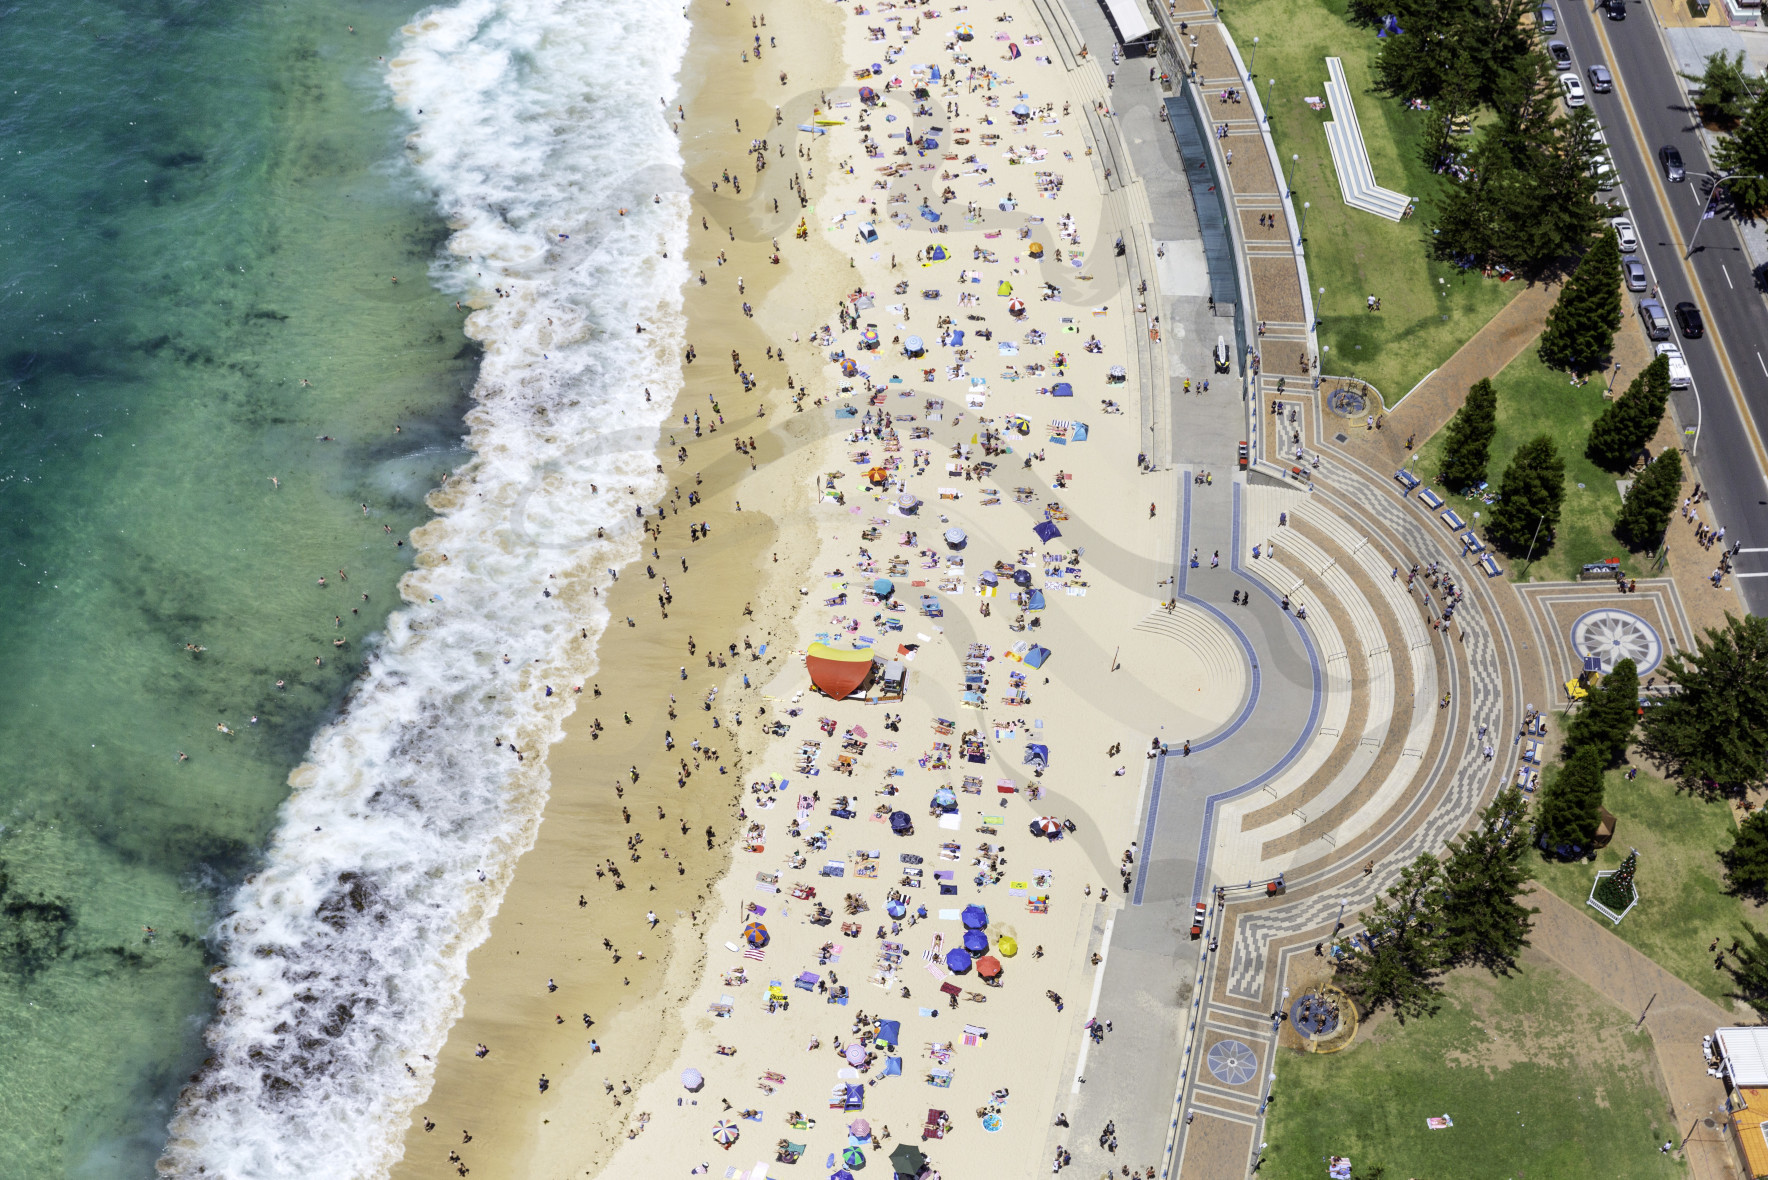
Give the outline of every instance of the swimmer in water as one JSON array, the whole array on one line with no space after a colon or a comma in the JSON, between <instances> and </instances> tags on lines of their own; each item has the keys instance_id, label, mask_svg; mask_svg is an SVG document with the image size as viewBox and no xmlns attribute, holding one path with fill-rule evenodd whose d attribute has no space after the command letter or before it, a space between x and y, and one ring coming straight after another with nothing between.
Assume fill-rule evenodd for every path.
<instances>
[{"instance_id":1,"label":"swimmer in water","mask_svg":"<svg viewBox=\"0 0 1768 1180\"><path fill-rule=\"evenodd\" d=\"M279 490L280 486L280 483L278 478L274 476L268 476L269 481L273 483L273 489Z\"/></svg>"}]
</instances>

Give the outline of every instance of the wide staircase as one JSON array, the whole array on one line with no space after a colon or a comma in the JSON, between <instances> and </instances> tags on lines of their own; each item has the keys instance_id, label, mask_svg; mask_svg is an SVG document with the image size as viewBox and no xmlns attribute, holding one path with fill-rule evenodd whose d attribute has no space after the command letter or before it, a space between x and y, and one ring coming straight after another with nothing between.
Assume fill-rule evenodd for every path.
<instances>
[{"instance_id":1,"label":"wide staircase","mask_svg":"<svg viewBox=\"0 0 1768 1180\"><path fill-rule=\"evenodd\" d=\"M1353 207L1396 221L1401 219L1412 202L1410 196L1382 187L1376 183L1349 87L1346 82L1341 59L1327 56L1328 79L1325 84L1326 98L1333 117L1324 124L1332 157L1339 179L1344 202Z\"/></svg>"}]
</instances>

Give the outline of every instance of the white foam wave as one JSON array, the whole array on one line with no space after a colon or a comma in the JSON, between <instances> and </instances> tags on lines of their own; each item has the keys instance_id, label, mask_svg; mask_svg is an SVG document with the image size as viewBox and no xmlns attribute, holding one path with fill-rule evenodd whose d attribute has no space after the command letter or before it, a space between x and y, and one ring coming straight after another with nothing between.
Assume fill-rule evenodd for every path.
<instances>
[{"instance_id":1,"label":"white foam wave","mask_svg":"<svg viewBox=\"0 0 1768 1180\"><path fill-rule=\"evenodd\" d=\"M663 491L651 458L659 423L678 388L687 204L679 151L658 98L673 94L688 27L674 0L470 0L425 12L405 31L390 83L414 123L409 164L456 231L432 277L450 294L490 299L467 323L485 351L468 427L473 459L431 498L438 516L415 536L424 564L404 581L406 602L338 720L315 736L261 870L243 885L216 933L225 953L219 1013L206 1034L212 1058L182 1096L159 1167L164 1175L258 1177L383 1177L397 1159L410 1110L431 1088L429 1062L458 1014L468 952L484 940L516 858L532 844L548 786L543 762L586 672L608 615L591 588L638 551L637 504L655 504Z\"/></svg>"}]
</instances>

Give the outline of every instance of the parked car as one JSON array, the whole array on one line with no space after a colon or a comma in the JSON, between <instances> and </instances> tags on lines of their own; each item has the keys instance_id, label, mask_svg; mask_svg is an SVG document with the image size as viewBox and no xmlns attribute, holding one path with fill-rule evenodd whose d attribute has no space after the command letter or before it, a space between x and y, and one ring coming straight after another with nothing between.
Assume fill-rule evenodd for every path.
<instances>
[{"instance_id":1,"label":"parked car","mask_svg":"<svg viewBox=\"0 0 1768 1180\"><path fill-rule=\"evenodd\" d=\"M1554 8L1550 5L1541 5L1537 11L1537 25L1547 34L1557 33L1557 15Z\"/></svg>"},{"instance_id":2,"label":"parked car","mask_svg":"<svg viewBox=\"0 0 1768 1180\"><path fill-rule=\"evenodd\" d=\"M1638 303L1638 313L1649 339L1656 341L1665 341L1671 338L1671 324L1659 300L1647 298Z\"/></svg>"},{"instance_id":3,"label":"parked car","mask_svg":"<svg viewBox=\"0 0 1768 1180\"><path fill-rule=\"evenodd\" d=\"M1620 249L1624 253L1632 253L1638 250L1638 239L1630 221L1625 218L1618 217L1611 219L1611 224L1617 236Z\"/></svg>"},{"instance_id":4,"label":"parked car","mask_svg":"<svg viewBox=\"0 0 1768 1180\"><path fill-rule=\"evenodd\" d=\"M1642 292L1648 289L1648 279L1644 265L1636 258L1629 257L1623 260L1623 269L1627 288L1634 292Z\"/></svg>"},{"instance_id":5,"label":"parked car","mask_svg":"<svg viewBox=\"0 0 1768 1180\"><path fill-rule=\"evenodd\" d=\"M1656 345L1655 354L1667 357L1669 369L1669 384L1672 389L1687 389L1691 384L1691 375L1685 360L1677 346L1673 344L1664 343Z\"/></svg>"},{"instance_id":6,"label":"parked car","mask_svg":"<svg viewBox=\"0 0 1768 1180\"><path fill-rule=\"evenodd\" d=\"M1548 51L1557 70L1562 72L1571 71L1575 69L1568 46L1562 41L1555 40L1548 43Z\"/></svg>"},{"instance_id":7,"label":"parked car","mask_svg":"<svg viewBox=\"0 0 1768 1180\"><path fill-rule=\"evenodd\" d=\"M1704 324L1700 310L1694 303L1687 301L1677 302L1674 308L1674 314L1679 328L1683 337L1691 339L1699 338L1704 335Z\"/></svg>"},{"instance_id":8,"label":"parked car","mask_svg":"<svg viewBox=\"0 0 1768 1180\"><path fill-rule=\"evenodd\" d=\"M1620 21L1626 18L1625 0L1605 0L1604 5L1607 18L1612 21Z\"/></svg>"},{"instance_id":9,"label":"parked car","mask_svg":"<svg viewBox=\"0 0 1768 1180\"><path fill-rule=\"evenodd\" d=\"M1586 96L1582 84L1576 75L1571 73L1566 73L1559 76L1560 85L1563 93L1564 100L1569 109L1585 106L1587 102Z\"/></svg>"},{"instance_id":10,"label":"parked car","mask_svg":"<svg viewBox=\"0 0 1768 1180\"><path fill-rule=\"evenodd\" d=\"M1588 67L1586 72L1590 85L1590 90L1594 93L1607 93L1612 91L1613 81L1611 73L1605 65L1599 63Z\"/></svg>"},{"instance_id":11,"label":"parked car","mask_svg":"<svg viewBox=\"0 0 1768 1180\"><path fill-rule=\"evenodd\" d=\"M1672 145L1665 145L1659 149L1658 157L1667 181L1674 182L1682 182L1687 178L1682 158L1677 148Z\"/></svg>"}]
</instances>

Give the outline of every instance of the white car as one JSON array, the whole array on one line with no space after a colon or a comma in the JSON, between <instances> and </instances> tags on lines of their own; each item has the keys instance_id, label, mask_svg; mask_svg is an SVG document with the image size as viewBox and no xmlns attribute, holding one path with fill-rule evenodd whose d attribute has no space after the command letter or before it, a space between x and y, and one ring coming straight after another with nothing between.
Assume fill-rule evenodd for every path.
<instances>
[{"instance_id":1,"label":"white car","mask_svg":"<svg viewBox=\"0 0 1768 1180\"><path fill-rule=\"evenodd\" d=\"M1691 374L1685 360L1678 347L1670 343L1660 343L1655 346L1656 354L1667 357L1669 366L1669 384L1672 389L1687 389L1691 384Z\"/></svg>"},{"instance_id":2,"label":"white car","mask_svg":"<svg viewBox=\"0 0 1768 1180\"><path fill-rule=\"evenodd\" d=\"M1639 243L1631 222L1625 218L1613 218L1611 223L1618 240L1620 249L1624 253L1632 253L1637 251Z\"/></svg>"},{"instance_id":3,"label":"white car","mask_svg":"<svg viewBox=\"0 0 1768 1180\"><path fill-rule=\"evenodd\" d=\"M1568 108L1575 108L1585 106L1587 102L1585 91L1581 82L1575 74L1565 73L1559 76L1560 85L1563 93L1564 100Z\"/></svg>"}]
</instances>

